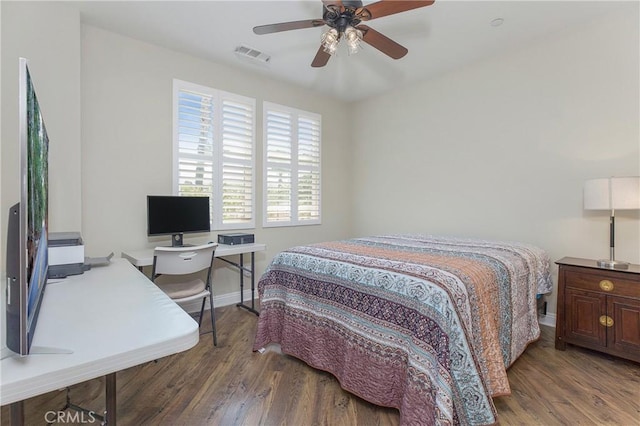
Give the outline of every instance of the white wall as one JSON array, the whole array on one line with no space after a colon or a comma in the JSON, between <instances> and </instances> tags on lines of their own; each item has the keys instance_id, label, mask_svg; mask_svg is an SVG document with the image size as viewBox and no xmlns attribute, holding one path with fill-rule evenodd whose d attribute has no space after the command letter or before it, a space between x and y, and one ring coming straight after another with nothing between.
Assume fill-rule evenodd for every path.
<instances>
[{"instance_id":1,"label":"white wall","mask_svg":"<svg viewBox=\"0 0 640 426\"><path fill-rule=\"evenodd\" d=\"M553 261L563 257L608 258L608 212L584 212L582 206L582 186L586 179L616 175L640 175L639 115L639 38L637 2L633 13L613 16L604 21L540 40L524 49L480 62L442 77L358 103L353 124L354 134L354 235L362 235L395 232L418 232L523 241L535 244L547 250ZM640 214L618 211L617 215L617 258L640 264ZM555 312L555 293L551 300L550 312Z\"/></svg>"},{"instance_id":2,"label":"white wall","mask_svg":"<svg viewBox=\"0 0 640 426\"><path fill-rule=\"evenodd\" d=\"M172 80L176 78L255 98L258 110L256 128L258 144L256 165L257 213L256 223L261 225L262 185L262 102L266 100L322 114L322 137L323 196L322 225L291 228L256 228L256 241L267 243L267 251L256 256L259 275L276 253L292 245L348 237L350 228L350 195L349 175L350 153L349 111L346 105L309 91L273 81L254 73L216 64L89 26L82 26L82 157L83 235L89 255L98 256L129 249L137 249L168 243L168 239L149 239L146 234L146 194L172 194ZM237 272L228 271L221 261L215 273L217 295L238 291ZM205 240L216 239L217 231L211 237L199 236Z\"/></svg>"}]
</instances>

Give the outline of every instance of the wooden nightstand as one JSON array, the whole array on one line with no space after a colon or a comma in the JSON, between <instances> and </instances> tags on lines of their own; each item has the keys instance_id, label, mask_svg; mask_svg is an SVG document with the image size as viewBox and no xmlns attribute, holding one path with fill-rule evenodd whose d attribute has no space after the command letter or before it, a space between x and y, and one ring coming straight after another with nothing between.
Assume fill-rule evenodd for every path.
<instances>
[{"instance_id":1,"label":"wooden nightstand","mask_svg":"<svg viewBox=\"0 0 640 426\"><path fill-rule=\"evenodd\" d=\"M627 270L616 270L599 268L594 260L565 257L556 262L559 266L557 308L556 337L555 348L563 351L568 343L592 349L638 362L640 362L640 265L631 265Z\"/></svg>"}]
</instances>

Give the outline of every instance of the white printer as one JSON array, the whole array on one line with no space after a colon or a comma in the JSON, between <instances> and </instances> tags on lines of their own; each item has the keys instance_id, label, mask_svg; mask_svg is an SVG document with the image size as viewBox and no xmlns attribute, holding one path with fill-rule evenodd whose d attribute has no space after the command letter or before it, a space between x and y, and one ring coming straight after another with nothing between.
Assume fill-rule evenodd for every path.
<instances>
[{"instance_id":1,"label":"white printer","mask_svg":"<svg viewBox=\"0 0 640 426\"><path fill-rule=\"evenodd\" d=\"M70 275L76 275L81 274L91 267L85 264L84 247L82 238L79 232L51 232L48 236L48 259L49 267L48 278L63 278Z\"/></svg>"}]
</instances>

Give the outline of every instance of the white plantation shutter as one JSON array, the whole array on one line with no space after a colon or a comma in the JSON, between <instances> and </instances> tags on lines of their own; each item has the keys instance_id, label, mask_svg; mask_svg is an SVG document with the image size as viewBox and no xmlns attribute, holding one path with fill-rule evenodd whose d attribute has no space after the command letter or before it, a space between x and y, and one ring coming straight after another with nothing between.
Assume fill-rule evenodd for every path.
<instances>
[{"instance_id":1,"label":"white plantation shutter","mask_svg":"<svg viewBox=\"0 0 640 426\"><path fill-rule=\"evenodd\" d=\"M221 114L222 122L220 128L222 133L221 162L219 169L221 173L221 188L223 225L228 225L237 228L254 227L254 144L255 101L251 100L249 102L227 94L223 94L221 100Z\"/></svg>"},{"instance_id":2,"label":"white plantation shutter","mask_svg":"<svg viewBox=\"0 0 640 426\"><path fill-rule=\"evenodd\" d=\"M320 219L320 120L312 117L302 116L298 116L298 123L298 220L302 222L319 223Z\"/></svg>"},{"instance_id":3,"label":"white plantation shutter","mask_svg":"<svg viewBox=\"0 0 640 426\"><path fill-rule=\"evenodd\" d=\"M213 105L210 96L203 95L185 90L181 90L178 95L178 104L179 116L177 122L177 149L178 153L177 160L178 195L200 195L211 196L213 189L213 140L211 136L213 127Z\"/></svg>"},{"instance_id":4,"label":"white plantation shutter","mask_svg":"<svg viewBox=\"0 0 640 426\"><path fill-rule=\"evenodd\" d=\"M265 110L265 124L266 128L265 137L266 142L264 151L266 160L265 175L265 216L266 222L288 224L292 221L292 151L291 128L291 114Z\"/></svg>"},{"instance_id":5,"label":"white plantation shutter","mask_svg":"<svg viewBox=\"0 0 640 426\"><path fill-rule=\"evenodd\" d=\"M264 208L263 223L264 227L275 226L288 226L320 223L320 185L321 119L319 115L265 102L264 107L263 139L264 143Z\"/></svg>"},{"instance_id":6,"label":"white plantation shutter","mask_svg":"<svg viewBox=\"0 0 640 426\"><path fill-rule=\"evenodd\" d=\"M212 230L255 228L255 196L254 192L255 174L255 100L178 80L174 80L174 191L179 195L209 195L211 203Z\"/></svg>"}]
</instances>

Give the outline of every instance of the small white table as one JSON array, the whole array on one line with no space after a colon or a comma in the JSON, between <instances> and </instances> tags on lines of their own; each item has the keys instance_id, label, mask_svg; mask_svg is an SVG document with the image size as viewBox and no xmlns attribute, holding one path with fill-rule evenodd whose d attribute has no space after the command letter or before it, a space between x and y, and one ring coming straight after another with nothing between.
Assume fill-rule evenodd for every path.
<instances>
[{"instance_id":1,"label":"small white table","mask_svg":"<svg viewBox=\"0 0 640 426\"><path fill-rule=\"evenodd\" d=\"M255 308L255 252L266 250L266 245L257 243L232 245L218 244L213 256L239 269L240 275L240 302L236 306L243 308L259 316L259 312ZM146 249L122 252L121 256L129 261L141 271L143 267L153 265L153 260L154 248L148 248ZM244 305L244 272L249 272L251 281L251 306ZM251 254L250 268L244 267L244 254ZM239 263L234 262L225 257L236 255L240 256Z\"/></svg>"},{"instance_id":2,"label":"small white table","mask_svg":"<svg viewBox=\"0 0 640 426\"><path fill-rule=\"evenodd\" d=\"M3 359L0 363L0 405L12 404L12 421L23 422L22 400L106 375L106 420L109 425L116 425L115 372L189 349L199 342L199 325L146 277L123 259L115 259L108 266L96 267L80 275L72 276L46 286L32 347L53 347L73 351L68 354L36 354L23 357L16 355Z\"/></svg>"}]
</instances>

